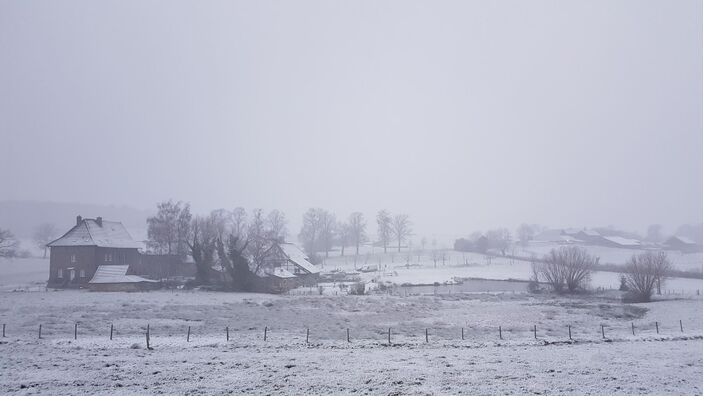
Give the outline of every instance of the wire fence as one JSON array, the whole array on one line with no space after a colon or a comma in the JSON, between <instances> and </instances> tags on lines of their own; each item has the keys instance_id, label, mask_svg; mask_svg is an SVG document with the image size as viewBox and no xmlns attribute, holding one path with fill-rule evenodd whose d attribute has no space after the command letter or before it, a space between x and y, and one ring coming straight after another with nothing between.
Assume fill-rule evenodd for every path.
<instances>
[{"instance_id":1,"label":"wire fence","mask_svg":"<svg viewBox=\"0 0 704 396\"><path fill-rule=\"evenodd\" d=\"M105 341L126 340L132 342L142 340L148 348L152 347L154 339L167 340L170 344L182 342L188 343L196 340L235 342L250 344L261 342L270 342L280 344L292 344L315 345L344 342L352 344L356 342L395 345L403 344L462 343L520 342L541 342L545 343L562 342L630 340L644 340L656 338L702 338L701 327L693 320L656 321L621 323L600 322L602 323L557 326L553 324L478 326L460 326L432 327L410 326L325 328L301 327L296 329L265 326L249 327L227 325L220 328L200 325L172 326L146 323L140 324L127 322L117 325L113 322L103 323L99 326L94 323L39 323L33 330L27 326L13 327L11 323L2 323L2 341L7 342L14 340L78 340Z\"/></svg>"}]
</instances>

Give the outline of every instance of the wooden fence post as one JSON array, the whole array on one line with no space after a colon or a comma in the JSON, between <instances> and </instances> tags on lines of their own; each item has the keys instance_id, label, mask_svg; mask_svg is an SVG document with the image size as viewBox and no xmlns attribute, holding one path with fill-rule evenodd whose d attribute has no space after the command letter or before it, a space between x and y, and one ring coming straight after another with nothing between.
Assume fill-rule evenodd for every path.
<instances>
[{"instance_id":1,"label":"wooden fence post","mask_svg":"<svg viewBox=\"0 0 704 396\"><path fill-rule=\"evenodd\" d=\"M350 341L350 335L349 328L346 329L347 339L348 344Z\"/></svg>"},{"instance_id":2,"label":"wooden fence post","mask_svg":"<svg viewBox=\"0 0 704 396\"><path fill-rule=\"evenodd\" d=\"M2 327L2 337L5 338L6 336L5 330L6 326L6 324L3 324Z\"/></svg>"},{"instance_id":3,"label":"wooden fence post","mask_svg":"<svg viewBox=\"0 0 704 396\"><path fill-rule=\"evenodd\" d=\"M683 332L683 329L682 320L679 320L679 321L681 332ZM4 324L3 326L3 338L4 336Z\"/></svg>"},{"instance_id":4,"label":"wooden fence post","mask_svg":"<svg viewBox=\"0 0 704 396\"><path fill-rule=\"evenodd\" d=\"M74 340L77 340L77 328L78 324L76 323L75 322L74 329Z\"/></svg>"},{"instance_id":5,"label":"wooden fence post","mask_svg":"<svg viewBox=\"0 0 704 396\"><path fill-rule=\"evenodd\" d=\"M428 339L428 330L426 327L425 332L425 340L427 344L429 340Z\"/></svg>"},{"instance_id":6,"label":"wooden fence post","mask_svg":"<svg viewBox=\"0 0 704 396\"><path fill-rule=\"evenodd\" d=\"M190 340L191 326L188 326L187 335L187 342L191 341Z\"/></svg>"},{"instance_id":7,"label":"wooden fence post","mask_svg":"<svg viewBox=\"0 0 704 396\"><path fill-rule=\"evenodd\" d=\"M229 341L229 326L226 326L226 341Z\"/></svg>"},{"instance_id":8,"label":"wooden fence post","mask_svg":"<svg viewBox=\"0 0 704 396\"><path fill-rule=\"evenodd\" d=\"M464 334L464 329L462 326L461 331L461 339L463 340L465 339Z\"/></svg>"},{"instance_id":9,"label":"wooden fence post","mask_svg":"<svg viewBox=\"0 0 704 396\"><path fill-rule=\"evenodd\" d=\"M656 331L656 333L659 334L659 328L657 320L655 323Z\"/></svg>"},{"instance_id":10,"label":"wooden fence post","mask_svg":"<svg viewBox=\"0 0 704 396\"><path fill-rule=\"evenodd\" d=\"M534 330L533 328L534 335L534 339L537 339L537 325L534 325Z\"/></svg>"},{"instance_id":11,"label":"wooden fence post","mask_svg":"<svg viewBox=\"0 0 704 396\"><path fill-rule=\"evenodd\" d=\"M269 327L265 326L264 333L264 341L268 340L267 339L267 334L268 328Z\"/></svg>"},{"instance_id":12,"label":"wooden fence post","mask_svg":"<svg viewBox=\"0 0 704 396\"><path fill-rule=\"evenodd\" d=\"M388 344L391 345L391 329L389 326L388 331Z\"/></svg>"},{"instance_id":13,"label":"wooden fence post","mask_svg":"<svg viewBox=\"0 0 704 396\"><path fill-rule=\"evenodd\" d=\"M503 339L502 334L502 329L500 325L499 328L499 333L500 339Z\"/></svg>"},{"instance_id":14,"label":"wooden fence post","mask_svg":"<svg viewBox=\"0 0 704 396\"><path fill-rule=\"evenodd\" d=\"M634 337L635 335L635 331L634 324L632 321L632 333Z\"/></svg>"},{"instance_id":15,"label":"wooden fence post","mask_svg":"<svg viewBox=\"0 0 704 396\"><path fill-rule=\"evenodd\" d=\"M306 344L310 343L309 342L309 328L307 328L306 331Z\"/></svg>"},{"instance_id":16,"label":"wooden fence post","mask_svg":"<svg viewBox=\"0 0 704 396\"><path fill-rule=\"evenodd\" d=\"M112 323L111 322L110 331L110 340L113 340L113 328L114 324Z\"/></svg>"},{"instance_id":17,"label":"wooden fence post","mask_svg":"<svg viewBox=\"0 0 704 396\"><path fill-rule=\"evenodd\" d=\"M42 325L41 324L39 325L38 338L41 339L41 335L42 331L41 332L42 328Z\"/></svg>"},{"instance_id":18,"label":"wooden fence post","mask_svg":"<svg viewBox=\"0 0 704 396\"><path fill-rule=\"evenodd\" d=\"M606 338L605 337L604 325L602 324L601 326L602 338Z\"/></svg>"},{"instance_id":19,"label":"wooden fence post","mask_svg":"<svg viewBox=\"0 0 704 396\"><path fill-rule=\"evenodd\" d=\"M145 337L146 335L146 341L147 349L149 350L151 349L150 344L150 326L148 323L147 327Z\"/></svg>"},{"instance_id":20,"label":"wooden fence post","mask_svg":"<svg viewBox=\"0 0 704 396\"><path fill-rule=\"evenodd\" d=\"M571 329L571 325L568 325L568 329L569 339L572 340Z\"/></svg>"}]
</instances>

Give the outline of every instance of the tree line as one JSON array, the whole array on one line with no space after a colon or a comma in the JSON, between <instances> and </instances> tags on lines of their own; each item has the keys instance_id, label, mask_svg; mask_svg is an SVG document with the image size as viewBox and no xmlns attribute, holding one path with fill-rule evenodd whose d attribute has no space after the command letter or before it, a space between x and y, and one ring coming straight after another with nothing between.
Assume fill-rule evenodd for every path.
<instances>
[{"instance_id":1,"label":"tree line","mask_svg":"<svg viewBox=\"0 0 704 396\"><path fill-rule=\"evenodd\" d=\"M151 253L192 257L197 267L196 281L204 285L210 282L211 267L219 267L232 281L230 286L237 289L246 289L249 285L232 283L241 281L251 275L259 273L266 258L266 252L274 242L285 242L289 235L287 218L283 212L276 209L266 213L261 209L246 210L241 207L230 210L222 209L214 210L204 216L194 216L191 212L189 203L169 200L157 204L157 213L147 219L148 248ZM312 262L318 262L321 255L328 257L334 247L340 247L340 254L344 256L346 247L354 247L357 256L361 245L369 241L366 219L361 212L353 212L344 220L338 220L335 214L322 208L311 208L304 213L301 229L297 236ZM376 216L378 242L386 251L392 244L399 250L412 234L412 226L409 216L404 214L391 215L387 210L380 210Z\"/></svg>"}]
</instances>

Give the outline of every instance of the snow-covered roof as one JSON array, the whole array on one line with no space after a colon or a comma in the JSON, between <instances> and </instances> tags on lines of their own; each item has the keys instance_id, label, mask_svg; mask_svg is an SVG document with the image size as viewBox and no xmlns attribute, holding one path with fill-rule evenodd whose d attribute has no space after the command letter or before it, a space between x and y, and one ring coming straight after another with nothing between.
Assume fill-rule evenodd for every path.
<instances>
[{"instance_id":1,"label":"snow-covered roof","mask_svg":"<svg viewBox=\"0 0 704 396\"><path fill-rule=\"evenodd\" d=\"M586 230L581 230L580 232L588 236L595 237L601 236L602 235L598 232L594 230L590 230L584 229Z\"/></svg>"},{"instance_id":2,"label":"snow-covered roof","mask_svg":"<svg viewBox=\"0 0 704 396\"><path fill-rule=\"evenodd\" d=\"M126 275L129 265L100 265L92 278L89 282L90 284L123 283L157 282L158 281L151 280L134 275Z\"/></svg>"},{"instance_id":3,"label":"snow-covered roof","mask_svg":"<svg viewBox=\"0 0 704 396\"><path fill-rule=\"evenodd\" d=\"M692 240L686 237L678 236L673 236L672 238L676 239L682 243L685 244L696 245L696 243Z\"/></svg>"},{"instance_id":4,"label":"snow-covered roof","mask_svg":"<svg viewBox=\"0 0 704 396\"><path fill-rule=\"evenodd\" d=\"M623 246L640 246L641 242L637 240L633 239L625 238L617 236L610 236L608 237L603 237L604 239L616 244Z\"/></svg>"},{"instance_id":5,"label":"snow-covered roof","mask_svg":"<svg viewBox=\"0 0 704 396\"><path fill-rule=\"evenodd\" d=\"M566 237L561 229L549 229L541 232L534 236L532 240L539 241L543 241L547 242L560 241L565 239L562 237Z\"/></svg>"},{"instance_id":6,"label":"snow-covered roof","mask_svg":"<svg viewBox=\"0 0 704 396\"><path fill-rule=\"evenodd\" d=\"M289 260L306 271L312 274L320 273L320 268L310 262L304 252L299 249L298 247L291 243L280 243L279 245L282 250Z\"/></svg>"},{"instance_id":7,"label":"snow-covered roof","mask_svg":"<svg viewBox=\"0 0 704 396\"><path fill-rule=\"evenodd\" d=\"M265 270L265 273L270 276L273 276L279 278L296 278L296 275L295 275L281 267L275 267L269 270Z\"/></svg>"},{"instance_id":8,"label":"snow-covered roof","mask_svg":"<svg viewBox=\"0 0 704 396\"><path fill-rule=\"evenodd\" d=\"M104 220L99 223L96 219L81 219L83 220L61 237L49 243L47 246L51 247L66 246L93 246L113 248L139 248L144 247L139 242L134 241L121 222L105 221Z\"/></svg>"}]
</instances>

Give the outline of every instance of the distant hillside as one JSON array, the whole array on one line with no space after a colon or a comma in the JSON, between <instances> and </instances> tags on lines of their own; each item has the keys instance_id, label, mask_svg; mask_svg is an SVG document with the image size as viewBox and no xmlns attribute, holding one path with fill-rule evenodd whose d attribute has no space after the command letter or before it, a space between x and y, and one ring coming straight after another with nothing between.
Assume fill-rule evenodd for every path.
<instances>
[{"instance_id":1,"label":"distant hillside","mask_svg":"<svg viewBox=\"0 0 704 396\"><path fill-rule=\"evenodd\" d=\"M0 228L10 229L18 238L31 238L36 226L46 222L54 224L62 234L75 224L77 215L92 218L100 216L107 220L120 221L125 225L135 239L144 239L146 235L146 218L153 214L149 211L136 209L124 206L115 206L73 203L42 202L32 201L0 201Z\"/></svg>"}]
</instances>

